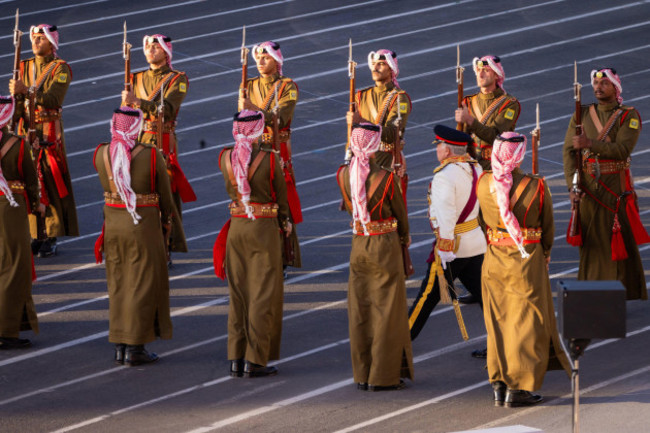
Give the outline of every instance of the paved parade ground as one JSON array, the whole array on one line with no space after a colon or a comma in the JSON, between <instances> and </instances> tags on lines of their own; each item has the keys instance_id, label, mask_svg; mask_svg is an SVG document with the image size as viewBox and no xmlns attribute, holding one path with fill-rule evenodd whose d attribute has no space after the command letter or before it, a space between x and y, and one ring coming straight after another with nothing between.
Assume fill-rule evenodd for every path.
<instances>
[{"instance_id":1,"label":"paved parade ground","mask_svg":"<svg viewBox=\"0 0 650 433\"><path fill-rule=\"evenodd\" d=\"M434 124L454 125L456 47L459 43L467 93L477 92L471 58L488 54L500 55L507 76L503 87L522 102L517 131L530 135L539 103L541 124L540 171L550 185L555 210L556 240L550 265L551 284L576 277L579 252L564 241L570 209L562 168L562 145L573 108L573 65L576 60L585 103L594 101L588 73L597 67L612 66L621 75L624 103L635 107L644 119L650 118L650 1L494 0L326 0L174 0L149 1L95 0L0 0L0 94L6 94L13 60L12 32L16 6L21 8L21 31L40 23L57 24L60 34L59 56L69 63L74 74L63 108L66 144L81 232L79 238L60 238L58 256L35 260L38 279L33 289L41 333L23 333L34 345L23 351L0 351L0 433L9 432L281 432L454 432L468 430L571 432L571 385L564 372L548 372L543 388L544 404L524 409L494 408L484 361L469 357L472 350L486 347L485 325L478 305L462 307L471 340L463 343L452 308L440 304L413 345L415 378L404 390L374 393L358 391L353 383L349 349L346 296L351 235L348 214L338 210L340 195L334 175L344 156L348 91L347 44L352 37L358 88L373 85L366 59L369 51L387 47L398 53L400 86L410 94L414 108L407 124L405 153L409 176L408 203L413 242L410 250L416 272L406 283L410 304L418 291L432 239L426 212L426 190L437 162L432 140ZM108 302L104 266L95 264L92 247L102 227L102 191L91 161L95 146L110 139L109 121L123 87L122 26L127 19L135 72L146 66L140 43L145 34L163 33L173 38L174 68L188 73L189 91L178 117L179 160L199 199L183 208L184 225L190 253L174 255L170 278L174 338L147 345L162 358L154 365L130 368L113 365L113 345L108 342ZM286 282L281 360L275 378L230 379L226 350L228 284L214 277L211 246L227 217L227 193L216 161L221 148L234 144L231 131L240 77L241 26L246 25L248 45L271 39L280 43L285 59L283 73L296 81L300 92L292 127L293 162L305 220L298 227L304 268L290 268ZM650 302L627 302L627 339L594 341L580 361L582 432L647 432L650 424ZM650 150L647 131L642 133L631 159L643 223L650 230ZM640 247L646 274L650 271L650 244ZM27 34L23 38L23 58L32 57ZM530 172L530 151L522 166ZM257 75L252 60L248 76Z\"/></svg>"}]
</instances>

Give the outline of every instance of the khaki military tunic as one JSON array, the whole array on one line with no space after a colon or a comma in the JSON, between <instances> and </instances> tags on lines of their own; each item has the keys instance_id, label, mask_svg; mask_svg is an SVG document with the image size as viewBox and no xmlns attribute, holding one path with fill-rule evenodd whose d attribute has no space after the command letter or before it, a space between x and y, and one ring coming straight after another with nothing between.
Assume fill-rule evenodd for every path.
<instances>
[{"instance_id":1,"label":"khaki military tunic","mask_svg":"<svg viewBox=\"0 0 650 433\"><path fill-rule=\"evenodd\" d=\"M599 180L587 172L588 161L583 164L581 189L586 193L580 204L580 218L583 244L580 248L579 280L620 280L626 288L627 299L648 299L644 271L638 246L632 233L626 210L626 200L632 200L637 207L636 194L632 194L621 200L617 211L617 200L627 189L625 183L626 170L608 174L601 174ZM589 113L590 106L582 106L582 124L585 135L592 140L593 144L588 157L593 161L597 155L603 173L607 164L624 164L629 159L636 145L641 129L641 120L638 113L632 107L620 106L616 103L607 105L595 104L597 117L602 125L606 125L609 118L620 107L623 111L604 140L596 140L599 134ZM574 114L571 120L565 137L564 150L564 169L567 186L570 190L576 167L575 155L572 145L576 122ZM617 215L628 258L624 260L613 261L611 247L612 231L615 215Z\"/></svg>"},{"instance_id":2,"label":"khaki military tunic","mask_svg":"<svg viewBox=\"0 0 650 433\"><path fill-rule=\"evenodd\" d=\"M277 97L277 110L279 136L277 142L280 154L284 162L283 171L283 176L287 185L287 195L291 213L291 220L295 225L290 237L294 253L294 260L288 260L284 257L284 265L295 267L302 267L299 241L295 224L302 223L302 213L300 201L296 188L296 184L292 160L292 141L290 137L291 125L299 94L297 86L290 78L281 76L277 73L268 77L256 77L247 81L247 94L251 102L262 110L265 120L265 134L261 139L265 146L273 145L272 139L273 127L273 115L276 105L275 93L279 93Z\"/></svg>"},{"instance_id":3,"label":"khaki military tunic","mask_svg":"<svg viewBox=\"0 0 650 433\"><path fill-rule=\"evenodd\" d=\"M547 185L541 178L524 174L520 169L514 169L511 199L519 184L527 177L532 178L519 197L512 210L521 227L542 229L540 243L533 243L523 246L531 257L523 259L517 247L495 245L489 240L482 268L482 289L484 317L487 331L487 363L490 382L503 381L511 389L534 391L541 387L547 370L563 368L569 375L570 371L569 361L560 346L546 261L550 255L554 237L552 198ZM489 228L505 227L501 221L495 194L491 188L492 172L487 172L478 180L477 193L484 223Z\"/></svg>"},{"instance_id":4,"label":"khaki military tunic","mask_svg":"<svg viewBox=\"0 0 650 433\"><path fill-rule=\"evenodd\" d=\"M268 361L279 359L282 326L283 292L282 235L280 228L289 217L289 210L286 191L286 184L283 178L278 156L272 152L262 151L265 155L249 181L251 189L250 202L267 204L275 202L278 206L277 217L258 217L254 220L244 217L232 216L226 244L225 268L229 286L230 300L228 319L228 359L245 359L258 365L267 365ZM225 161L230 152L226 149L220 154L219 164L224 176L227 193L233 201L238 201L237 189L232 184L228 174L228 165ZM259 152L259 145L254 144L250 162L255 161Z\"/></svg>"},{"instance_id":5,"label":"khaki military tunic","mask_svg":"<svg viewBox=\"0 0 650 433\"><path fill-rule=\"evenodd\" d=\"M6 143L14 137L4 127L0 141L0 149L7 150L0 162L4 176L7 181L22 181L27 198L17 187L13 196L19 207L12 207L7 198L0 191L0 337L17 338L22 330L32 330L38 334L38 321L31 292L32 286L32 256L30 244L30 236L27 217L29 209L34 209L38 206L39 194L38 180L28 144L22 140L15 140L10 149L5 148Z\"/></svg>"},{"instance_id":6,"label":"khaki military tunic","mask_svg":"<svg viewBox=\"0 0 650 433\"><path fill-rule=\"evenodd\" d=\"M496 137L503 132L515 130L516 123L520 113L520 105L516 98L508 94L498 87L494 92L485 94L480 92L464 98L463 104L468 107L470 113L475 118L471 125L463 124L463 131L473 136L476 148L472 151L484 170L491 170L491 154L493 143Z\"/></svg>"},{"instance_id":7,"label":"khaki military tunic","mask_svg":"<svg viewBox=\"0 0 650 433\"><path fill-rule=\"evenodd\" d=\"M409 95L403 90L395 87L394 83L390 82L384 85L378 85L358 91L356 95L356 99L361 117L373 123L381 126L382 130L380 150L375 153L375 160L380 167L393 168L393 147L400 131L403 138L407 122L412 106ZM399 113L401 117L401 127L399 133L395 123Z\"/></svg>"},{"instance_id":8,"label":"khaki military tunic","mask_svg":"<svg viewBox=\"0 0 650 433\"><path fill-rule=\"evenodd\" d=\"M104 206L104 248L109 299L109 342L136 345L149 343L157 337L169 340L172 336L172 324L170 314L167 256L163 235L162 222L167 223L175 211L168 175L162 153L156 150L152 155L153 146L137 144L132 153L131 170L131 186L136 194L159 194L159 206L137 206L136 211L142 218L136 226L125 207ZM104 157L109 148L108 144L101 144L95 152L94 161L104 193L111 192ZM144 147L139 153L135 154L139 147Z\"/></svg>"},{"instance_id":9,"label":"khaki military tunic","mask_svg":"<svg viewBox=\"0 0 650 433\"><path fill-rule=\"evenodd\" d=\"M143 111L145 123L139 141L143 143L155 145L161 150L168 161L168 168L171 168L170 154L175 155L171 158L177 163L178 146L175 129L177 116L189 88L188 80L184 72L173 70L165 65L156 70L150 69L132 74L131 81L132 89L136 97L140 99L140 104L139 108ZM187 246L182 236L175 236L182 231L182 201L175 178L171 177L171 184L175 205L178 212L172 220L173 228L171 238L171 250L177 252L187 252ZM164 88L164 112L163 143L158 143L157 128L157 120L160 97L159 85ZM170 170L173 176L176 171Z\"/></svg>"},{"instance_id":10,"label":"khaki military tunic","mask_svg":"<svg viewBox=\"0 0 650 433\"><path fill-rule=\"evenodd\" d=\"M51 55L44 57L36 57L21 62L20 77L24 84L29 87L39 82L45 73L41 86L37 89L35 101L36 113L36 134L40 141L54 144L40 150L32 150L35 160L41 168L43 177L42 182L43 202L48 204L45 222L47 237L70 236L79 236L79 231L75 203L67 160L63 126L61 118L61 108L72 78L72 72L69 66L62 60ZM21 120L18 134L26 136L29 124L28 100L26 96L18 95L14 119ZM32 238L37 239L36 217L30 214L29 219Z\"/></svg>"},{"instance_id":11,"label":"khaki military tunic","mask_svg":"<svg viewBox=\"0 0 650 433\"><path fill-rule=\"evenodd\" d=\"M350 259L350 271L348 289L348 310L351 356L355 382L381 386L397 385L401 378L413 379L412 349L408 321L404 270L401 245L408 243L409 233L408 218L399 186L393 173L386 173L373 195L366 200L372 221L384 220L394 217L397 221L397 231L371 236L353 235ZM339 172L337 179L344 192L344 202L350 197L349 167L345 165ZM384 170L371 158L371 170L366 183L367 192L375 179ZM353 210L346 204L349 213Z\"/></svg>"}]
</instances>

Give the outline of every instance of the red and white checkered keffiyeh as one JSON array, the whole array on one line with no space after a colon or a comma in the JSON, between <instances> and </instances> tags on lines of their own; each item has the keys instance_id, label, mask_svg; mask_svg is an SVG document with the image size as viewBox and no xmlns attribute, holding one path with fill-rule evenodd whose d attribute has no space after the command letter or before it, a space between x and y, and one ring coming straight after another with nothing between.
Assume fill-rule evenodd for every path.
<instances>
[{"instance_id":1,"label":"red and white checkered keffiyeh","mask_svg":"<svg viewBox=\"0 0 650 433\"><path fill-rule=\"evenodd\" d=\"M40 25L30 27L30 33L29 31L30 38L30 42L33 42L34 35L40 33L44 34L48 41L52 44L54 57L56 57L56 50L58 50L59 42L59 34L56 26L52 26L48 24L38 24ZM51 30L52 27L55 30Z\"/></svg>"},{"instance_id":2,"label":"red and white checkered keffiyeh","mask_svg":"<svg viewBox=\"0 0 650 433\"><path fill-rule=\"evenodd\" d=\"M504 90L503 84L505 80L505 72L500 60L497 56L487 55L480 58L476 57L472 60L473 69L476 75L478 75L479 67L479 62L487 62L489 68L495 72L497 76L497 86Z\"/></svg>"},{"instance_id":3,"label":"red and white checkered keffiyeh","mask_svg":"<svg viewBox=\"0 0 650 433\"><path fill-rule=\"evenodd\" d=\"M610 68L602 68L604 69L592 70L590 74L592 87L593 85L598 73L602 73L614 86L616 90L616 98L619 104L622 104L623 100L621 96L622 91L622 87L621 80L619 76L615 71Z\"/></svg>"},{"instance_id":4,"label":"red and white checkered keffiyeh","mask_svg":"<svg viewBox=\"0 0 650 433\"><path fill-rule=\"evenodd\" d=\"M0 129L4 128L11 120L13 116L15 105L14 100L12 96L0 96ZM4 193L12 207L17 207L18 203L14 200L13 194L2 171L2 168L0 164L0 190ZM2 137L2 131L0 131L0 141Z\"/></svg>"},{"instance_id":5,"label":"red and white checkered keffiyeh","mask_svg":"<svg viewBox=\"0 0 650 433\"><path fill-rule=\"evenodd\" d=\"M172 69L172 55L173 51L172 46L171 39L164 35L160 34L153 35L145 35L143 39L143 51L146 56L146 48L148 44L154 43L158 43L165 52L167 56L167 63L170 69ZM164 40L167 39L167 41Z\"/></svg>"},{"instance_id":6,"label":"red and white checkered keffiyeh","mask_svg":"<svg viewBox=\"0 0 650 433\"><path fill-rule=\"evenodd\" d=\"M117 188L117 191L133 219L134 224L138 224L138 222L141 218L136 211L136 195L131 186L131 177L130 173L131 157L131 152L134 147L143 123L143 115L141 110L128 107L122 107L115 111L112 118L110 128L112 138L109 147L113 180Z\"/></svg>"},{"instance_id":7,"label":"red and white checkered keffiyeh","mask_svg":"<svg viewBox=\"0 0 650 433\"><path fill-rule=\"evenodd\" d=\"M282 67L284 59L278 43L271 41L267 41L261 43L254 46L252 51L252 55L255 61L255 56L264 52L265 51L276 61L278 69L278 74L282 76Z\"/></svg>"},{"instance_id":8,"label":"red and white checkered keffiyeh","mask_svg":"<svg viewBox=\"0 0 650 433\"><path fill-rule=\"evenodd\" d=\"M371 70L373 69L373 63L379 60L382 55L385 59L391 70L391 78L393 83L395 87L399 87L397 80L399 73L399 68L398 64L397 55L393 51L385 49L381 49L376 51L371 51L368 55L368 65Z\"/></svg>"},{"instance_id":9,"label":"red and white checkered keffiyeh","mask_svg":"<svg viewBox=\"0 0 650 433\"><path fill-rule=\"evenodd\" d=\"M492 151L491 161L495 188L496 192L496 199L502 221L511 237L515 242L523 259L530 257L523 247L523 237L519 223L510 208L510 201L509 196L513 183L512 172L523 160L526 148L526 137L520 134L508 131L503 133L495 139Z\"/></svg>"},{"instance_id":10,"label":"red and white checkered keffiyeh","mask_svg":"<svg viewBox=\"0 0 650 433\"><path fill-rule=\"evenodd\" d=\"M365 184L370 171L369 159L379 148L381 140L381 127L370 123L363 123L353 127L350 139L350 146L353 156L350 162L350 186L351 192L352 214L354 220L361 222L365 234L368 234L366 225L370 222L370 217L367 206L367 194ZM355 225L353 225L353 232L356 233Z\"/></svg>"},{"instance_id":11,"label":"red and white checkered keffiyeh","mask_svg":"<svg viewBox=\"0 0 650 433\"><path fill-rule=\"evenodd\" d=\"M252 142L262 134L265 124L262 112L243 110L234 116L233 129L233 136L235 140L235 145L231 154L231 162L234 176L235 176L238 191L241 196L241 201L245 208L248 218L255 219L250 206L250 200L251 188L248 179L249 167L251 160L252 146Z\"/></svg>"}]
</instances>

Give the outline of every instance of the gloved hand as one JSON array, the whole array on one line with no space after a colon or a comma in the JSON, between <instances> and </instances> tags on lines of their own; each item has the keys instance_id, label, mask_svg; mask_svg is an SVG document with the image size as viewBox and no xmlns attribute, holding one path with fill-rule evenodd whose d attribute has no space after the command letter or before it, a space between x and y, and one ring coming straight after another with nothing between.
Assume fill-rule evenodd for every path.
<instances>
[{"instance_id":1,"label":"gloved hand","mask_svg":"<svg viewBox=\"0 0 650 433\"><path fill-rule=\"evenodd\" d=\"M446 264L454 260L456 257L454 253L450 251L439 251L439 255L443 269L445 270L447 269Z\"/></svg>"}]
</instances>

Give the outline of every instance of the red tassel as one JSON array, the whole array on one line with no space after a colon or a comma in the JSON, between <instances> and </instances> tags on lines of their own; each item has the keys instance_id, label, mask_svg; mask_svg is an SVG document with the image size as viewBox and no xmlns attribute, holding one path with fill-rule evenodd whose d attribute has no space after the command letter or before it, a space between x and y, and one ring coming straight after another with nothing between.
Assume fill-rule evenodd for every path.
<instances>
[{"instance_id":1,"label":"red tassel","mask_svg":"<svg viewBox=\"0 0 650 433\"><path fill-rule=\"evenodd\" d=\"M572 246L576 247L580 247L583 243L582 238L582 229L580 225L578 227L578 232L575 236L570 236L570 229L572 225L573 219L573 215L572 215L569 222L567 229L566 238L567 243Z\"/></svg>"},{"instance_id":2,"label":"red tassel","mask_svg":"<svg viewBox=\"0 0 650 433\"><path fill-rule=\"evenodd\" d=\"M103 261L104 236L104 230L105 226L103 224L102 229L102 230L94 245L94 251L96 262L97 264L101 264Z\"/></svg>"},{"instance_id":3,"label":"red tassel","mask_svg":"<svg viewBox=\"0 0 650 433\"><path fill-rule=\"evenodd\" d=\"M31 264L32 278L32 282L33 282L37 280L37 276L35 270L35 266L34 261L33 254L31 254Z\"/></svg>"},{"instance_id":4,"label":"red tassel","mask_svg":"<svg viewBox=\"0 0 650 433\"><path fill-rule=\"evenodd\" d=\"M226 275L224 265L226 249L227 238L230 226L231 220L230 218L224 225L220 231L215 241L213 248L213 263L215 275L222 280L226 279Z\"/></svg>"},{"instance_id":5,"label":"red tassel","mask_svg":"<svg viewBox=\"0 0 650 433\"><path fill-rule=\"evenodd\" d=\"M173 190L178 192L183 203L196 201L197 199L196 195L179 164L175 154L171 153L168 157L169 162L171 167Z\"/></svg>"},{"instance_id":6,"label":"red tassel","mask_svg":"<svg viewBox=\"0 0 650 433\"><path fill-rule=\"evenodd\" d=\"M639 211L635 201L636 194L633 194L627 197L626 204L626 212L628 220L630 224L633 235L637 245L641 245L646 243L650 243L650 237L644 227L641 221Z\"/></svg>"},{"instance_id":7,"label":"red tassel","mask_svg":"<svg viewBox=\"0 0 650 433\"><path fill-rule=\"evenodd\" d=\"M294 180L290 173L287 169L284 173L284 176L287 187L287 197L292 219L294 224L300 224L303 220L300 200L296 188Z\"/></svg>"},{"instance_id":8,"label":"red tassel","mask_svg":"<svg viewBox=\"0 0 650 433\"><path fill-rule=\"evenodd\" d=\"M408 174L405 173L403 177L401 179L401 187L404 203L406 209L408 213L407 202L407 198L408 178Z\"/></svg>"},{"instance_id":9,"label":"red tassel","mask_svg":"<svg viewBox=\"0 0 650 433\"><path fill-rule=\"evenodd\" d=\"M624 260L628 258L628 255L625 246L621 231L621 227L619 222L618 215L615 215L614 222L612 229L612 238L611 242L612 258L613 261Z\"/></svg>"}]
</instances>

